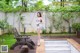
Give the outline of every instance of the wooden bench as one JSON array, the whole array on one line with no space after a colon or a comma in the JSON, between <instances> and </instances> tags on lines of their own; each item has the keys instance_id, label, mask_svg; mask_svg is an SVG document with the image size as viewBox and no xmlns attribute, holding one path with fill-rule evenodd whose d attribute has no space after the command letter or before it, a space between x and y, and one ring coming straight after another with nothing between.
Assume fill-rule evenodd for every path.
<instances>
[{"instance_id":1,"label":"wooden bench","mask_svg":"<svg viewBox=\"0 0 80 53\"><path fill-rule=\"evenodd\" d=\"M18 32L16 28L13 28L14 37L16 40L15 44L12 45L10 49L13 50L14 50L15 47L19 45L23 45L21 47L24 45L27 45L30 49L34 49L35 45L35 43L31 40L33 39L29 39L31 38L26 35L22 35L19 33Z\"/></svg>"}]
</instances>

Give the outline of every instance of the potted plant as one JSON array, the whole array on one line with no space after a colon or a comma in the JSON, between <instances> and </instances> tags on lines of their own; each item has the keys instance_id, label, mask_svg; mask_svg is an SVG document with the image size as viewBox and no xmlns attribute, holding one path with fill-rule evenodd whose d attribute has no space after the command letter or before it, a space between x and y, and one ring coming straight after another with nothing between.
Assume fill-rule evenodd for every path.
<instances>
[{"instance_id":1,"label":"potted plant","mask_svg":"<svg viewBox=\"0 0 80 53\"><path fill-rule=\"evenodd\" d=\"M74 23L72 26L72 28L76 31L77 37L79 37L80 39L80 23Z\"/></svg>"}]
</instances>

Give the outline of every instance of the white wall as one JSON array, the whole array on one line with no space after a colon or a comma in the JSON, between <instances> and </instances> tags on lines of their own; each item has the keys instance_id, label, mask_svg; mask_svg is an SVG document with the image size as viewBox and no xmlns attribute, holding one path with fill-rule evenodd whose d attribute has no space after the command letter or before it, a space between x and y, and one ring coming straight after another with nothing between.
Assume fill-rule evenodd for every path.
<instances>
[{"instance_id":1,"label":"white wall","mask_svg":"<svg viewBox=\"0 0 80 53\"><path fill-rule=\"evenodd\" d=\"M24 12L24 14L23 12L21 16L23 16L24 20L25 28L26 26L26 32L33 32L31 31L35 32L37 28L36 25L37 12ZM19 16L19 12L15 13L7 13L7 18L8 16L7 22L11 25L17 28L18 30L19 28L19 18L18 20ZM4 19L5 18L5 14L2 12L0 12L0 20ZM44 14L46 14L42 12L42 16L44 21L44 24L43 24L45 28L45 18ZM31 24L31 25L30 26L30 24Z\"/></svg>"},{"instance_id":2,"label":"white wall","mask_svg":"<svg viewBox=\"0 0 80 53\"><path fill-rule=\"evenodd\" d=\"M37 12L26 12L22 13L23 18L24 16L24 21L26 29L26 32L36 32L37 26L36 28L36 24ZM19 16L19 12L15 13L7 13L8 20L7 20L9 24L17 28L18 30L19 28L19 19L18 21ZM45 13L47 12L42 12L42 15L44 22L43 21L44 25L43 23L45 29L46 28L48 31L49 29L50 24L51 20L50 22L49 17L51 17L52 13L51 12ZM4 19L5 18L5 14L2 12L0 12L0 20ZM65 22L61 23L66 26L67 29L68 26L66 22ZM53 32L60 32L58 31L60 30L56 31L55 28L53 28ZM74 21L78 22L76 21L80 22L80 18L79 17L78 19ZM30 24L32 25L29 25Z\"/></svg>"}]
</instances>

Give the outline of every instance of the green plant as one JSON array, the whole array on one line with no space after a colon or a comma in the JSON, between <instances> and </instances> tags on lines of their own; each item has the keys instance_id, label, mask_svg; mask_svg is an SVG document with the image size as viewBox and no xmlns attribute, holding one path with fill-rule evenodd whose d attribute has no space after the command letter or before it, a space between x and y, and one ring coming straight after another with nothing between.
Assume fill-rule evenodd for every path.
<instances>
[{"instance_id":1,"label":"green plant","mask_svg":"<svg viewBox=\"0 0 80 53\"><path fill-rule=\"evenodd\" d=\"M3 29L7 28L9 25L8 23L3 20L1 20L0 23L0 28Z\"/></svg>"},{"instance_id":2,"label":"green plant","mask_svg":"<svg viewBox=\"0 0 80 53\"><path fill-rule=\"evenodd\" d=\"M44 10L44 5L42 0L38 1L36 4L35 2L34 9L38 11L39 10Z\"/></svg>"},{"instance_id":3,"label":"green plant","mask_svg":"<svg viewBox=\"0 0 80 53\"><path fill-rule=\"evenodd\" d=\"M4 20L0 20L0 27L2 30L4 35L4 29L7 29L8 30L7 33L12 33L12 29L11 31L12 27L13 26L9 25L9 23Z\"/></svg>"},{"instance_id":4,"label":"green plant","mask_svg":"<svg viewBox=\"0 0 80 53\"><path fill-rule=\"evenodd\" d=\"M16 42L16 39L14 39L14 35L13 34L4 34L0 36L0 45L8 45L8 49L10 49L10 47ZM2 40L4 41L2 42ZM3 40L4 39L4 40Z\"/></svg>"},{"instance_id":5,"label":"green plant","mask_svg":"<svg viewBox=\"0 0 80 53\"><path fill-rule=\"evenodd\" d=\"M62 26L62 19L60 13L53 13L52 17L50 17L51 25L51 26L49 27L52 31L53 27L57 30L59 30Z\"/></svg>"},{"instance_id":6,"label":"green plant","mask_svg":"<svg viewBox=\"0 0 80 53\"><path fill-rule=\"evenodd\" d=\"M44 28L42 31L42 34L46 34L46 30Z\"/></svg>"},{"instance_id":7,"label":"green plant","mask_svg":"<svg viewBox=\"0 0 80 53\"><path fill-rule=\"evenodd\" d=\"M62 12L62 17L64 21L68 24L68 32L71 33L71 19L75 18L74 17L74 14L71 12Z\"/></svg>"},{"instance_id":8,"label":"green plant","mask_svg":"<svg viewBox=\"0 0 80 53\"><path fill-rule=\"evenodd\" d=\"M80 31L80 23L74 23L72 26L73 29L77 31Z\"/></svg>"},{"instance_id":9,"label":"green plant","mask_svg":"<svg viewBox=\"0 0 80 53\"><path fill-rule=\"evenodd\" d=\"M53 33L52 32L52 30L53 26L51 25L50 24L49 31L50 29L49 34Z\"/></svg>"}]
</instances>

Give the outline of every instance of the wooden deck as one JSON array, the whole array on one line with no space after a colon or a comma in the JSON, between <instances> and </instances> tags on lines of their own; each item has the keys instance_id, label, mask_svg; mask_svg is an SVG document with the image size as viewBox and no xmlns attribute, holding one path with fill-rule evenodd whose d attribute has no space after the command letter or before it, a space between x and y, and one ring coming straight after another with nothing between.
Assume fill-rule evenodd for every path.
<instances>
[{"instance_id":1,"label":"wooden deck","mask_svg":"<svg viewBox=\"0 0 80 53\"><path fill-rule=\"evenodd\" d=\"M40 46L37 46L37 40L38 40L38 37L37 36L32 36L32 37L30 37L34 42L36 44L36 48L32 50L30 48L29 53L45 53L45 43L44 43L44 39L48 39L48 40L59 40L62 39L63 41L64 39L69 39L69 42L71 42L73 44L74 43L75 44L74 42L76 42L77 41L77 43L76 43L78 46L76 46L78 50L80 50L79 48L80 48L79 46L80 46L80 44L77 44L80 43L80 39L75 37L74 38L71 38L71 40L67 37L67 38L63 38L63 37L62 38L61 37L54 37L52 38L52 37L50 38L50 37L47 37L48 38L42 37L43 39L40 40L40 43L41 43ZM15 50L9 50L9 53L20 53L21 50L20 49L19 46L16 47ZM74 39L72 40L72 39ZM73 40L74 40L74 41Z\"/></svg>"},{"instance_id":2,"label":"wooden deck","mask_svg":"<svg viewBox=\"0 0 80 53\"><path fill-rule=\"evenodd\" d=\"M40 42L40 46L37 46L36 51L36 53L45 53L45 48L44 39L41 39Z\"/></svg>"},{"instance_id":3,"label":"wooden deck","mask_svg":"<svg viewBox=\"0 0 80 53\"><path fill-rule=\"evenodd\" d=\"M71 39L67 39L68 42L80 52L80 44L75 41L76 40Z\"/></svg>"},{"instance_id":4,"label":"wooden deck","mask_svg":"<svg viewBox=\"0 0 80 53\"><path fill-rule=\"evenodd\" d=\"M80 44L78 43L73 39L67 38L62 38L64 39L61 38L57 39L59 38L55 39L50 39L53 40L66 40L74 47L79 51L80 51ZM41 39L41 45L39 46L37 46L36 51L36 53L45 53L45 46L44 39Z\"/></svg>"},{"instance_id":5,"label":"wooden deck","mask_svg":"<svg viewBox=\"0 0 80 53\"><path fill-rule=\"evenodd\" d=\"M31 36L30 38L32 39L36 46L35 45L35 49L31 49L33 50L29 49L29 53L36 53L37 43L38 37L36 36ZM20 53L21 51L21 49L19 47L20 45L14 48L16 49L13 50L9 50L9 53Z\"/></svg>"}]
</instances>

